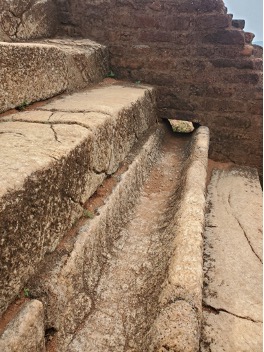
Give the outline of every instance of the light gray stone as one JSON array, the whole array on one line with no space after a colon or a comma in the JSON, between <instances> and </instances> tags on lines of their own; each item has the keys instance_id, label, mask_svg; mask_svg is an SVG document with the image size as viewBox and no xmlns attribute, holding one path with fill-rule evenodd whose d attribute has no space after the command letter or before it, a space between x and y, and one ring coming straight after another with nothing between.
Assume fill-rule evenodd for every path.
<instances>
[{"instance_id":1,"label":"light gray stone","mask_svg":"<svg viewBox=\"0 0 264 352\"><path fill-rule=\"evenodd\" d=\"M56 345L59 351L64 351L76 334L76 330L79 325L83 325L95 306L95 288L100 278L103 264L116 238L128 221L133 208L139 196L141 188L153 163L157 157L163 131L157 129L147 140L127 170L122 177L105 204L98 209L98 215L81 228L73 245L69 239L50 257L50 263L43 268L40 274L32 278L29 284L30 292L44 303L48 324L56 329Z\"/></svg>"},{"instance_id":2,"label":"light gray stone","mask_svg":"<svg viewBox=\"0 0 264 352\"><path fill-rule=\"evenodd\" d=\"M232 352L236 351L243 352L263 352L263 347L262 339L263 331L263 324L260 322L255 322L248 319L242 319L224 312L217 314L204 312L204 316L205 323L203 334L204 339L201 344L201 352L207 352L208 350L211 352ZM207 348L209 344L210 349Z\"/></svg>"}]
</instances>

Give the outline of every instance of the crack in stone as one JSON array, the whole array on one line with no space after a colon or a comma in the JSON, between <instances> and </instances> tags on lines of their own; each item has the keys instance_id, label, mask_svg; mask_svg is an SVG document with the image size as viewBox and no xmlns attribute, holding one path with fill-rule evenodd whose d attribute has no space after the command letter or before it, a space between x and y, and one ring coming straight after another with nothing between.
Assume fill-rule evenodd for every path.
<instances>
[{"instance_id":1,"label":"crack in stone","mask_svg":"<svg viewBox=\"0 0 264 352\"><path fill-rule=\"evenodd\" d=\"M52 113L47 120L47 121L32 120L18 119L14 118L11 120L9 120L7 119L0 122L17 122L32 123L39 124L50 125L51 123L50 119L54 113ZM88 126L82 123L74 121L52 121L52 125L76 125L84 128L92 132L94 131Z\"/></svg>"},{"instance_id":2,"label":"crack in stone","mask_svg":"<svg viewBox=\"0 0 264 352\"><path fill-rule=\"evenodd\" d=\"M91 301L91 307L90 311L86 314L82 320L75 329L72 335L71 339L67 345L67 349L66 347L67 350L73 341L75 337L76 333L86 320L94 313L96 308L95 305L94 299L89 294L88 296Z\"/></svg>"},{"instance_id":3,"label":"crack in stone","mask_svg":"<svg viewBox=\"0 0 264 352\"><path fill-rule=\"evenodd\" d=\"M235 217L235 218L237 221L244 234L244 236L245 236L250 247L252 251L259 260L261 263L262 265L263 263L263 262L261 258L259 256L255 251L252 244L251 243L246 233L246 232L242 226L239 220Z\"/></svg>"},{"instance_id":4,"label":"crack in stone","mask_svg":"<svg viewBox=\"0 0 264 352\"><path fill-rule=\"evenodd\" d=\"M113 115L113 114L105 112L106 111L94 110L70 110L54 109L48 109L40 108L42 109L37 109L34 111L49 111L54 113L57 112L74 113L98 113L112 117Z\"/></svg>"},{"instance_id":5,"label":"crack in stone","mask_svg":"<svg viewBox=\"0 0 264 352\"><path fill-rule=\"evenodd\" d=\"M231 196L230 192L228 198L228 203L231 210L231 212L234 218L237 222L239 226L243 232L246 239L252 251L261 263L262 265L263 263L263 262L259 256L254 249L253 246L250 241L241 223L232 210L232 207L230 202Z\"/></svg>"},{"instance_id":6,"label":"crack in stone","mask_svg":"<svg viewBox=\"0 0 264 352\"><path fill-rule=\"evenodd\" d=\"M212 306L207 304L203 301L203 308L207 309L210 313L212 313L216 315L218 315L222 312L229 314L241 319L250 321L254 323L264 323L260 320L255 320L247 316L241 316L237 314L231 312L223 308L216 308Z\"/></svg>"},{"instance_id":7,"label":"crack in stone","mask_svg":"<svg viewBox=\"0 0 264 352\"><path fill-rule=\"evenodd\" d=\"M53 132L56 142L61 143L61 142L58 138L57 132L55 130L53 124L50 124L50 127Z\"/></svg>"},{"instance_id":8,"label":"crack in stone","mask_svg":"<svg viewBox=\"0 0 264 352\"><path fill-rule=\"evenodd\" d=\"M49 116L47 121L50 121L51 118L54 114L54 112L51 112L51 115Z\"/></svg>"}]
</instances>

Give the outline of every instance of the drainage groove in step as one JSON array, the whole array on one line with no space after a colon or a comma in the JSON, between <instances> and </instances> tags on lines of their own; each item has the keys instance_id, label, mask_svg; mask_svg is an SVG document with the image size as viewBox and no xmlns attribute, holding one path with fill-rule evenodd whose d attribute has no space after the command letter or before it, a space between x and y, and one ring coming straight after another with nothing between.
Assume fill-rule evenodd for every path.
<instances>
[{"instance_id":1,"label":"drainage groove in step","mask_svg":"<svg viewBox=\"0 0 264 352\"><path fill-rule=\"evenodd\" d=\"M149 177L142 190L140 200L136 207L134 216L130 223L122 230L114 244L97 286L94 291L93 308L84 323L80 326L68 347L67 352L92 351L136 351L147 351L149 344L146 337L151 326L157 315L157 302L161 289L161 285L164 279L169 259L173 249L170 244L175 234L169 228L172 218L175 213L174 195L184 159L185 150L190 138L186 136L177 138L172 134L167 132L162 148L161 157L152 170Z\"/></svg>"}]
</instances>

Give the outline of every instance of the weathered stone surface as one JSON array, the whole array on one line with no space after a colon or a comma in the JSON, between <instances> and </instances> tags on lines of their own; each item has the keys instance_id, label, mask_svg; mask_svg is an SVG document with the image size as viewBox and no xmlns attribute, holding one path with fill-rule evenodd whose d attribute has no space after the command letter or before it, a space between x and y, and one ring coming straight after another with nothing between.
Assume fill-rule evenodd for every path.
<instances>
[{"instance_id":1,"label":"weathered stone surface","mask_svg":"<svg viewBox=\"0 0 264 352\"><path fill-rule=\"evenodd\" d=\"M1 313L19 291L25 282L36 269L37 265L47 252L52 252L65 231L70 228L76 218L82 214L81 204L90 197L105 177L115 171L135 142L155 122L154 97L152 89L141 86L110 86L90 90L68 96L72 104L72 110L80 109L82 113L72 113L66 97L45 105L42 111L31 111L7 116L0 124L1 165L0 172L2 181L1 186L0 214L1 232ZM97 106L92 102L97 98ZM48 109L58 110L53 112Z\"/></svg>"},{"instance_id":2,"label":"weathered stone surface","mask_svg":"<svg viewBox=\"0 0 264 352\"><path fill-rule=\"evenodd\" d=\"M255 34L250 32L245 32L245 41L247 44L251 44L254 38L255 38Z\"/></svg>"},{"instance_id":3,"label":"weathered stone surface","mask_svg":"<svg viewBox=\"0 0 264 352\"><path fill-rule=\"evenodd\" d=\"M43 306L41 302L37 300L32 300L26 302L23 306L20 311L9 323L2 334L0 336L0 348L1 352L23 352L27 351L34 352L45 352L44 329L44 317Z\"/></svg>"},{"instance_id":4,"label":"weathered stone surface","mask_svg":"<svg viewBox=\"0 0 264 352\"><path fill-rule=\"evenodd\" d=\"M248 319L242 319L224 312L216 313L209 313L205 311L204 314L205 325L203 334L206 336L206 340L201 342L201 352L232 352L236 351L243 352L262 352L263 350L262 340L263 330L263 324L260 322L255 322ZM210 349L208 349L208 344L210 345Z\"/></svg>"},{"instance_id":5,"label":"weathered stone surface","mask_svg":"<svg viewBox=\"0 0 264 352\"><path fill-rule=\"evenodd\" d=\"M258 58L263 59L263 47L262 47L258 45L253 45L253 53L256 58Z\"/></svg>"},{"instance_id":6,"label":"weathered stone surface","mask_svg":"<svg viewBox=\"0 0 264 352\"><path fill-rule=\"evenodd\" d=\"M0 60L1 62L0 75L1 84L0 89L0 112L19 106L51 97L65 91L84 87L89 84L97 82L104 78L108 70L107 51L105 47L88 40L81 40L74 42L71 40L52 40L43 44L29 43L25 44L19 43L0 43Z\"/></svg>"},{"instance_id":7,"label":"weathered stone surface","mask_svg":"<svg viewBox=\"0 0 264 352\"><path fill-rule=\"evenodd\" d=\"M203 341L204 339L204 351L224 351L226 347L228 351L238 350L245 351L262 351L262 337L260 332L262 319L262 200L262 194L256 170L244 167L232 167L228 170L214 170L208 191L207 202L208 209L205 234L205 263L204 267L205 275L204 302L206 314ZM232 346L240 346L244 344L243 348L232 349Z\"/></svg>"},{"instance_id":8,"label":"weathered stone surface","mask_svg":"<svg viewBox=\"0 0 264 352\"><path fill-rule=\"evenodd\" d=\"M208 35L204 38L205 43L206 42L219 44L230 45L235 44L239 44L243 45L245 42L245 36L243 31L233 30L220 30L216 32Z\"/></svg>"},{"instance_id":9,"label":"weathered stone surface","mask_svg":"<svg viewBox=\"0 0 264 352\"><path fill-rule=\"evenodd\" d=\"M89 280L87 286L94 298L94 308L78 330L68 347L65 351L104 351L110 349L118 351L125 350L126 346L133 351L157 351L166 346L167 350L176 351L183 350L192 351L197 350L199 342L200 324L194 305L181 297L179 301L171 296L168 302L157 303L160 291L165 287L161 283L167 274L167 262L175 246L171 244L175 236L174 216L178 205L179 195L174 196L176 187L185 188L185 177L191 181L193 174L185 163L185 155L188 154L193 169L206 169L207 162L205 161L208 150L208 131L203 129L204 133L195 135L192 147L186 151L187 144L177 145L175 136L164 135L166 139L161 147L161 156L154 167L141 193L141 197L130 222L126 226L122 226L122 230L114 243L113 250L109 249L106 264L98 281L95 275L87 274ZM96 263L90 261L85 270ZM200 191L192 198L199 198ZM202 280L198 278L200 289ZM203 253L200 247L199 258ZM187 264L183 260L182 267ZM204 188L205 178L202 183ZM203 194L203 205L205 200ZM189 274L189 279L193 282Z\"/></svg>"},{"instance_id":10,"label":"weathered stone surface","mask_svg":"<svg viewBox=\"0 0 264 352\"><path fill-rule=\"evenodd\" d=\"M174 218L174 226L172 230L175 234L173 246L174 250L169 264L167 276L163 284L163 289L160 295L159 300L161 308L161 315L157 317L157 321L154 325L151 334L155 342L151 350L158 351L167 346L167 351L198 351L199 347L200 332L202 313L203 258L202 247L203 240L202 236L204 224L205 192L205 184L209 142L209 134L208 129L204 127L200 127L196 133L195 137L189 151L189 157L186 162L178 191L175 196L179 201L178 208ZM172 321L172 326L170 323L170 318Z\"/></svg>"},{"instance_id":11,"label":"weathered stone surface","mask_svg":"<svg viewBox=\"0 0 264 352\"><path fill-rule=\"evenodd\" d=\"M57 332L53 339L59 351L64 351L75 335L77 327L86 320L95 308L97 287L107 258L111 258L113 244L119 237L120 231L123 230L130 218L133 208L138 200L142 186L151 168L159 153L159 147L164 131L159 129L149 136L138 152L134 156L128 170L123 173L115 188L107 200L106 204L97 209L98 216L86 223L80 230L75 240L68 239L59 249L49 256L49 261L37 276L32 278L29 284L30 292L44 303L47 319L46 324L47 328L55 328Z\"/></svg>"},{"instance_id":12,"label":"weathered stone surface","mask_svg":"<svg viewBox=\"0 0 264 352\"><path fill-rule=\"evenodd\" d=\"M34 39L49 37L51 37L55 35L57 28L57 8L52 0L36 0L32 1L26 0L3 0L0 5L0 40L5 41L14 41Z\"/></svg>"},{"instance_id":13,"label":"weathered stone surface","mask_svg":"<svg viewBox=\"0 0 264 352\"><path fill-rule=\"evenodd\" d=\"M162 310L152 328L153 344L148 351L168 351L172 352L176 351L193 352L198 351L198 347L200 335L200 327L195 310L188 302L183 300L172 303L163 310Z\"/></svg>"}]
</instances>

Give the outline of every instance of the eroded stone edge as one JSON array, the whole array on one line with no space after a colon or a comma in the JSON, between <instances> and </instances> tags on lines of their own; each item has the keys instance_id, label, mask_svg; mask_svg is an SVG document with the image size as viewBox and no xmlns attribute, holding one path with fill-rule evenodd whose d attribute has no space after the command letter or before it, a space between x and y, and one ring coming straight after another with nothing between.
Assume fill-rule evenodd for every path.
<instances>
[{"instance_id":1,"label":"eroded stone edge","mask_svg":"<svg viewBox=\"0 0 264 352\"><path fill-rule=\"evenodd\" d=\"M203 233L205 221L205 206L206 202L205 197L209 141L209 129L206 127L200 127L194 134L188 153L188 157L185 163L182 174L179 188L176 192L175 196L181 200L175 213L174 224L175 239L173 244L174 248L174 252L170 260L167 277L163 285L163 290L159 298L161 310L154 324L152 333L153 343L151 351L155 351L166 347L166 351L189 351L198 351L201 331L202 311L203 264ZM182 322L185 322L185 328L182 328ZM169 323L172 316L172 324ZM170 328L166 328L167 324Z\"/></svg>"}]
</instances>

